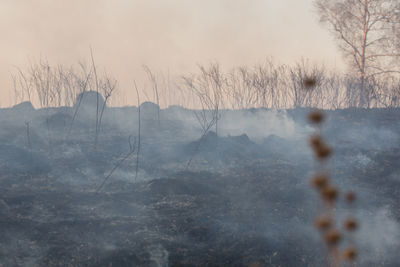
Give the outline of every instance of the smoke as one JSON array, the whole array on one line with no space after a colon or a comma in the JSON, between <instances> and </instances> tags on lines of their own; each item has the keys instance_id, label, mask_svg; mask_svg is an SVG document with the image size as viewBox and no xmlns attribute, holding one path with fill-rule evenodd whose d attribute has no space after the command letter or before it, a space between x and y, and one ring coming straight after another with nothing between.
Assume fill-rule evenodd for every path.
<instances>
[{"instance_id":1,"label":"smoke","mask_svg":"<svg viewBox=\"0 0 400 267\"><path fill-rule=\"evenodd\" d=\"M361 248L360 257L362 264L375 264L396 261L398 258L398 250L400 246L400 223L394 219L390 209L386 207L376 209L363 210L357 211L357 216L361 222L361 227L360 231L356 233L356 239L357 245Z\"/></svg>"},{"instance_id":2,"label":"smoke","mask_svg":"<svg viewBox=\"0 0 400 267\"><path fill-rule=\"evenodd\" d=\"M373 124L363 124L357 127L341 127L340 130L335 138L337 140L345 141L350 143L356 147L361 147L365 149L384 150L390 149L394 145L399 143L399 137L397 133L387 127L378 126Z\"/></svg>"},{"instance_id":3,"label":"smoke","mask_svg":"<svg viewBox=\"0 0 400 267\"><path fill-rule=\"evenodd\" d=\"M297 140L302 137L311 132L311 128L302 126L298 124L284 111L272 110L257 109L255 110L250 110L226 112L226 114L222 114L221 121L219 125L221 134L226 136L228 135L237 136L243 134L247 134L251 140L259 141L271 135L275 135L285 139Z\"/></svg>"},{"instance_id":4,"label":"smoke","mask_svg":"<svg viewBox=\"0 0 400 267\"><path fill-rule=\"evenodd\" d=\"M197 63L204 63L216 60L227 66L252 65L268 55L275 55L286 64L305 56L319 60L323 58L328 62L334 62L338 54L329 36L309 14L310 1L306 4L293 0L282 3L271 1L215 1L209 0L199 1L188 1L172 0L162 2L155 0L142 1L138 0L132 1L79 0L61 1L38 0L34 2L26 0L3 0L0 14L4 22L0 26L3 41L1 53L2 60L0 71L1 105L12 105L12 82L8 74L14 70L13 66L26 66L29 57L37 58L44 57L55 64L70 65L89 56L89 46L93 47L95 57L100 66L104 66L120 81L122 89L132 105L136 99L131 80L136 79L141 87L146 76L141 67L144 63L155 69L179 74L194 71ZM311 33L313 38L303 38Z\"/></svg>"},{"instance_id":5,"label":"smoke","mask_svg":"<svg viewBox=\"0 0 400 267\"><path fill-rule=\"evenodd\" d=\"M303 138L313 130L311 128L295 122L293 118L288 115L286 111L279 110L250 109L252 110L223 110L219 111L220 118L218 121L218 135L223 136L238 136L244 134L246 134L252 141L259 142L271 135L275 135L288 140L298 140ZM162 110L162 115L169 119L178 121L187 130L191 132L190 136L192 140L200 137L202 132L200 125L194 113L195 112L199 113L202 111L188 111L190 110L175 111L168 109ZM207 114L208 121L211 121L212 115L209 111ZM215 125L209 129L214 132L216 130Z\"/></svg>"},{"instance_id":6,"label":"smoke","mask_svg":"<svg viewBox=\"0 0 400 267\"><path fill-rule=\"evenodd\" d=\"M160 245L155 245L151 246L148 248L150 255L150 260L151 262L149 266L154 267L168 267L169 265L168 258L169 254L167 250L164 249L162 245L158 244Z\"/></svg>"}]
</instances>

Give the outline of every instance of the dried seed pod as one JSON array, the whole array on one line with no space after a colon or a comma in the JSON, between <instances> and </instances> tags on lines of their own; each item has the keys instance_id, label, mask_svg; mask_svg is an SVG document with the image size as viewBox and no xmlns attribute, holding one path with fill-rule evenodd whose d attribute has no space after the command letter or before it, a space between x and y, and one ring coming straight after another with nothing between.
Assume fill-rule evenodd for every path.
<instances>
[{"instance_id":1,"label":"dried seed pod","mask_svg":"<svg viewBox=\"0 0 400 267\"><path fill-rule=\"evenodd\" d=\"M311 123L318 124L322 123L324 119L324 116L322 112L317 110L313 111L311 111L308 116L308 118Z\"/></svg>"},{"instance_id":2,"label":"dried seed pod","mask_svg":"<svg viewBox=\"0 0 400 267\"><path fill-rule=\"evenodd\" d=\"M341 236L338 230L333 229L328 231L327 231L324 237L325 239L326 244L329 246L336 246L339 242L341 240Z\"/></svg>"},{"instance_id":3,"label":"dried seed pod","mask_svg":"<svg viewBox=\"0 0 400 267\"><path fill-rule=\"evenodd\" d=\"M309 142L310 146L314 149L315 149L321 146L322 144L323 146L323 140L321 136L319 135L314 135L310 137Z\"/></svg>"},{"instance_id":4,"label":"dried seed pod","mask_svg":"<svg viewBox=\"0 0 400 267\"><path fill-rule=\"evenodd\" d=\"M258 262L252 262L252 263L247 266L249 267L261 267L261 264Z\"/></svg>"},{"instance_id":5,"label":"dried seed pod","mask_svg":"<svg viewBox=\"0 0 400 267\"><path fill-rule=\"evenodd\" d=\"M317 158L321 160L325 159L331 156L332 152L331 148L324 144L321 145L315 148L315 153Z\"/></svg>"},{"instance_id":6,"label":"dried seed pod","mask_svg":"<svg viewBox=\"0 0 400 267\"><path fill-rule=\"evenodd\" d=\"M330 186L323 188L322 193L322 195L323 199L329 202L332 202L336 200L338 195L338 191L335 187L331 186Z\"/></svg>"},{"instance_id":7,"label":"dried seed pod","mask_svg":"<svg viewBox=\"0 0 400 267\"><path fill-rule=\"evenodd\" d=\"M321 189L325 188L328 185L329 181L329 176L327 174L321 173L313 176L311 180L311 184L316 188L320 190Z\"/></svg>"},{"instance_id":8,"label":"dried seed pod","mask_svg":"<svg viewBox=\"0 0 400 267\"><path fill-rule=\"evenodd\" d=\"M354 202L356 198L356 194L353 192L350 191L345 194L345 199L347 203L352 203Z\"/></svg>"},{"instance_id":9,"label":"dried seed pod","mask_svg":"<svg viewBox=\"0 0 400 267\"><path fill-rule=\"evenodd\" d=\"M315 221L314 225L315 225L316 228L322 231L325 231L331 228L333 224L333 222L331 218L324 216L319 216Z\"/></svg>"},{"instance_id":10,"label":"dried seed pod","mask_svg":"<svg viewBox=\"0 0 400 267\"><path fill-rule=\"evenodd\" d=\"M343 223L344 228L348 231L353 231L357 229L358 228L358 224L356 220L353 218L347 218Z\"/></svg>"},{"instance_id":11,"label":"dried seed pod","mask_svg":"<svg viewBox=\"0 0 400 267\"><path fill-rule=\"evenodd\" d=\"M348 261L353 261L355 260L357 256L357 252L355 248L351 247L348 248L343 251L343 258Z\"/></svg>"},{"instance_id":12,"label":"dried seed pod","mask_svg":"<svg viewBox=\"0 0 400 267\"><path fill-rule=\"evenodd\" d=\"M315 77L305 77L303 80L303 84L304 88L309 89L313 89L316 85L317 81L316 81Z\"/></svg>"}]
</instances>

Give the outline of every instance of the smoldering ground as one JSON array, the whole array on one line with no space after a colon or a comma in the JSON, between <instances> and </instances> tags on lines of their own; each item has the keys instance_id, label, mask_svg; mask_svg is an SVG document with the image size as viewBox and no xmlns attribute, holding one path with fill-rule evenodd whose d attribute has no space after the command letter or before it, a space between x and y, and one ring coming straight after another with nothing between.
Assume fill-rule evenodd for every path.
<instances>
[{"instance_id":1,"label":"smoldering ground","mask_svg":"<svg viewBox=\"0 0 400 267\"><path fill-rule=\"evenodd\" d=\"M325 259L326 252L312 223L317 212L316 197L309 185L313 159L307 145L309 135L312 131L305 120L306 109L282 111L261 109L234 111L222 110L216 133L214 124L205 134L193 112L202 112L175 107L160 110L153 104L141 105L141 134L138 173L136 178L136 152L123 160L132 147L138 148L138 107L106 108L95 148L95 106L75 113L75 108L34 109L26 105L0 111L1 171L1 230L0 263L6 266L64 266L70 264L78 266L174 266L246 266L256 262L263 266L319 266ZM354 236L359 252L359 263L363 266L397 266L399 262L396 252L399 248L400 220L398 196L399 189L398 168L398 109L385 113L375 110L367 110L360 114L352 110L330 111L324 131L334 150L331 166L335 184L344 190L354 190L358 197L354 214L362 226ZM349 210L341 201L338 207L338 219L344 218ZM118 168L109 176L117 163ZM106 177L107 181L99 188Z\"/></svg>"}]
</instances>

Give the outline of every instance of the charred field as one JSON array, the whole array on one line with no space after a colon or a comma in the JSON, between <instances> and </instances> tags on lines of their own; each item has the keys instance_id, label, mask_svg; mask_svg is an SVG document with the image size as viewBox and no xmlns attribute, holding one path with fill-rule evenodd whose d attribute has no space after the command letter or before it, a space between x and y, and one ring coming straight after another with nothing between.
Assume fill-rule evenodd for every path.
<instances>
[{"instance_id":1,"label":"charred field","mask_svg":"<svg viewBox=\"0 0 400 267\"><path fill-rule=\"evenodd\" d=\"M320 266L325 260L325 249L312 225L317 209L315 192L310 189L309 176L313 167L313 158L307 144L311 130L306 120L307 109L277 110L260 109L244 110L222 110L217 132L213 127L203 135L192 111L176 106L158 111L156 106L149 103L142 104L140 152L136 154L138 147L138 107L106 108L95 147L95 117L90 109L79 112L74 119L74 108L52 108L35 110L31 105L24 103L12 108L0 110L0 236L0 266ZM400 109L344 109L325 112L327 119L323 132L335 151L330 166L334 181L341 188L355 191L358 196L356 214L362 224L356 235L360 266L399 266L400 262L397 252L400 248L400 166ZM346 212L346 208L339 203L338 214ZM128 158L131 147L137 149Z\"/></svg>"}]
</instances>

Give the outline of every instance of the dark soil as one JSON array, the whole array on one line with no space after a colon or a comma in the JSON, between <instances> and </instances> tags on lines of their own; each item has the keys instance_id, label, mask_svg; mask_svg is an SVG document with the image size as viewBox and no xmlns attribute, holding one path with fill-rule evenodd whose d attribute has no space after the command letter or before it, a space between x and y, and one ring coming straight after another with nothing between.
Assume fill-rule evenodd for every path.
<instances>
[{"instance_id":1,"label":"dark soil","mask_svg":"<svg viewBox=\"0 0 400 267\"><path fill-rule=\"evenodd\" d=\"M18 114L12 110L0 110L0 119L3 126L0 132L0 258L0 266L324 266L326 262L326 250L312 224L318 208L314 191L310 188L308 178L313 168L312 157L306 145L308 135L304 134L301 139L290 139L276 135L267 136L261 141L253 140L246 134L235 136L220 136L211 132L200 139L201 131L195 138L189 134L194 131L174 115L192 111L171 109L160 111L161 123L151 116L145 117L142 130L141 150L137 180L135 183L136 153L126 159L109 178L103 188L98 187L118 162L129 152L129 135L133 144L137 131L134 122L117 123L111 110L107 109L98 147L93 146L94 132L83 119L71 123L73 110L65 109L61 115L55 111L37 110L28 116L20 114L19 107ZM324 132L335 150L331 165L336 184L343 189L354 190L359 195L356 210L362 224L371 225L368 220L384 209L392 226L392 237L400 237L400 181L399 110L339 110L328 112ZM359 266L400 266L400 261L396 254L400 247L400 242L396 240L378 245L362 243L365 233L375 229L362 229L357 244L360 250ZM287 111L287 119L293 119L299 127L306 127L306 110ZM24 120L30 120L30 145L28 142ZM134 118L138 109L125 109L130 118ZM68 128L72 128L72 134L66 139ZM338 212L346 210L340 203ZM46 122L52 124L47 130ZM391 248L374 255L387 247Z\"/></svg>"}]
</instances>

